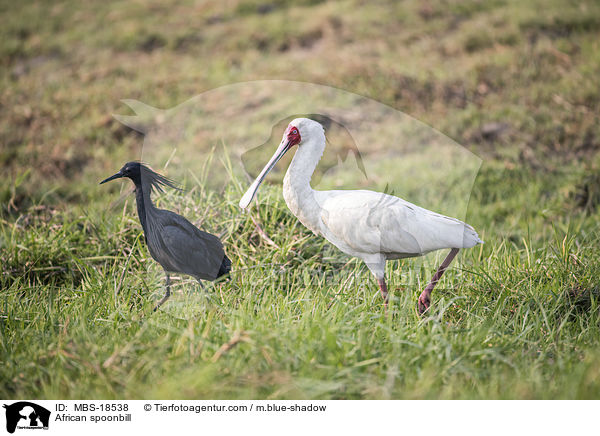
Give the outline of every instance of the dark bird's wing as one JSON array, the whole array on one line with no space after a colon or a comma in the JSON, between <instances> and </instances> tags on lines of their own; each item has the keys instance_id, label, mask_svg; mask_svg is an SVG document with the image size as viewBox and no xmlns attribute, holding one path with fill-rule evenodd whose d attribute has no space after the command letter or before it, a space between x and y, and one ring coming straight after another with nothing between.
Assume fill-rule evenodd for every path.
<instances>
[{"instance_id":1,"label":"dark bird's wing","mask_svg":"<svg viewBox=\"0 0 600 436\"><path fill-rule=\"evenodd\" d=\"M154 241L148 243L152 256L168 271L188 274L198 279L213 280L220 276L225 255L221 241L215 236L200 230L183 217L172 212L164 210L158 210L158 221L160 229L156 232L157 236Z\"/></svg>"}]
</instances>

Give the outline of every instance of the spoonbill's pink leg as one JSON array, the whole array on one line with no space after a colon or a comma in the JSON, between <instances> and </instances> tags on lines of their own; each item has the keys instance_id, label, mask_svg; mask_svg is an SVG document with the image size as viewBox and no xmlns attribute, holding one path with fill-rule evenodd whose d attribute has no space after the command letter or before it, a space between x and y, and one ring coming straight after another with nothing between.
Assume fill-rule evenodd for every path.
<instances>
[{"instance_id":1,"label":"spoonbill's pink leg","mask_svg":"<svg viewBox=\"0 0 600 436\"><path fill-rule=\"evenodd\" d=\"M447 256L442 263L437 271L432 278L430 282L420 295L418 299L417 306L419 314L422 315L425 311L429 309L430 305L431 298L431 294L434 288L439 280L454 258L457 254L459 250L458 248L452 248Z\"/></svg>"},{"instance_id":2,"label":"spoonbill's pink leg","mask_svg":"<svg viewBox=\"0 0 600 436\"><path fill-rule=\"evenodd\" d=\"M381 279L377 279L381 293L382 296L384 300L384 306L387 314L388 298L388 291L387 286L384 278Z\"/></svg>"}]
</instances>

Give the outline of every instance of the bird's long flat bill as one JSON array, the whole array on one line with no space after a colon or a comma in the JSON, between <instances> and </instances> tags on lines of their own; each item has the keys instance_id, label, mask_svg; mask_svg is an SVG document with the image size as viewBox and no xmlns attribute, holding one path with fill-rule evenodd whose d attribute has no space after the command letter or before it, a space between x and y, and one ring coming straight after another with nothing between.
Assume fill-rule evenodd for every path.
<instances>
[{"instance_id":1,"label":"bird's long flat bill","mask_svg":"<svg viewBox=\"0 0 600 436\"><path fill-rule=\"evenodd\" d=\"M253 199L256 193L262 182L268 173L290 148L290 141L284 139L280 144L277 150L258 176L251 185L245 193L241 199L239 203L240 208L246 209Z\"/></svg>"},{"instance_id":2,"label":"bird's long flat bill","mask_svg":"<svg viewBox=\"0 0 600 436\"><path fill-rule=\"evenodd\" d=\"M119 172L115 174L114 175L107 178L99 183L99 184L103 184L112 180L123 177L122 173L120 172Z\"/></svg>"}]
</instances>

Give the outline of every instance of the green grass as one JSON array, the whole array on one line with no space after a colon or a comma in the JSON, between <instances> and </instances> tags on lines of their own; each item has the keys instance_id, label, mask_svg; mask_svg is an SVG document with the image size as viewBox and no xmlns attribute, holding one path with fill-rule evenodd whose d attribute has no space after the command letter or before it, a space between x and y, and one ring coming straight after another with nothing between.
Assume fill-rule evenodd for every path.
<instances>
[{"instance_id":1,"label":"green grass","mask_svg":"<svg viewBox=\"0 0 600 436\"><path fill-rule=\"evenodd\" d=\"M1 238L5 263L3 276L1 372L3 397L84 398L501 398L597 398L600 392L600 302L598 255L597 213L591 216L582 211L565 219L559 210L515 210L489 228L485 214L498 210L493 171L484 168L479 178L487 197L476 191L469 220L486 233L486 245L463 252L461 266L449 271L434 294L433 312L421 320L414 312L416 296L432 271L419 269L415 283L406 278L413 261L391 263L387 269L394 297L386 319L376 285L363 264L349 260L301 226L283 204L279 187L265 187L259 207L252 212L278 247L269 246L256 232L251 220L236 208L241 191L232 182L220 196L194 187L184 195L173 193L159 199L217 234L222 232L228 254L233 260L232 281L201 289L189 278L177 282L175 296L155 315L150 311L162 292L162 274L143 244L131 197L103 211L80 207L58 212L38 207L14 222L3 222ZM512 228L511 220L516 214L535 215L524 221L536 226L537 234ZM504 182L518 186L517 174L504 172ZM554 193L552 201L572 202L571 197ZM541 189L548 180L541 180L528 190ZM97 193L105 201L110 193ZM523 192L515 201L532 194Z\"/></svg>"},{"instance_id":2,"label":"green grass","mask_svg":"<svg viewBox=\"0 0 600 436\"><path fill-rule=\"evenodd\" d=\"M0 11L10 18L0 30L0 258L0 397L7 398L560 398L600 399L600 196L599 191L600 91L599 8L596 2L498 0L374 2L266 1L182 1L135 3L118 1L83 5L68 0L52 2L0 2ZM186 276L175 281L173 299L157 314L150 311L163 292L164 276L145 248L129 184L116 182L98 187L98 182L141 154L143 138L111 117L113 113L131 115L120 99L136 99L166 109L217 86L257 79L287 79L328 85L370 97L411 115L456 140L484 160L469 199L466 220L479 231L486 244L461 253L434 293L431 313L423 319L414 314L417 295L431 275L437 258L390 262L387 271L393 296L389 317L385 317L376 284L367 269L306 230L284 205L279 182L264 186L252 214L276 245L267 243L236 204L248 184L238 164L225 163L228 184L221 188L209 184L204 168L212 148L224 146L231 158L246 152L252 143L218 139L221 134L268 138L273 109L293 106L295 96L286 96L243 111L232 105L228 117L197 118L181 138L162 137L171 147L149 164L186 185L185 193L169 192L157 199L159 205L180 212L207 231L220 235L234 266L231 281L201 288ZM354 174L333 167L318 186L400 188L407 199L435 209L447 200L437 184L404 179L397 168L416 168L425 179L438 171L388 145L368 140L360 149L370 177L368 184ZM178 173L192 147L195 172ZM384 117L380 130L390 136L398 126ZM347 152L347 138L342 133L330 142ZM324 167L336 162L337 154L324 155Z\"/></svg>"}]
</instances>

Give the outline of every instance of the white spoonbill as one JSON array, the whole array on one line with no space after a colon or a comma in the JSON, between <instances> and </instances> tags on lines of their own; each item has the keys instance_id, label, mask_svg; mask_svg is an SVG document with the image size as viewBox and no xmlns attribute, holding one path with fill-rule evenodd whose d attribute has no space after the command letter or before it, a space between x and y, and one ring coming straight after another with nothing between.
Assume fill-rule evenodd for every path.
<instances>
[{"instance_id":1,"label":"white spoonbill","mask_svg":"<svg viewBox=\"0 0 600 436\"><path fill-rule=\"evenodd\" d=\"M249 205L266 175L289 149L299 145L285 176L283 184L283 195L288 207L301 223L318 235L322 236L346 254L362 259L377 279L383 299L387 309L388 293L385 278L385 265L387 260L420 256L436 250L450 248L450 252L418 299L417 306L420 315L430 307L432 291L444 272L461 248L470 248L483 242L471 226L461 221L419 207L395 196L366 190L342 190L320 191L313 190L310 185L311 177L325 149L326 141L323 125L308 118L297 118L290 123L276 152L240 200L239 205L244 209Z\"/></svg>"}]
</instances>

